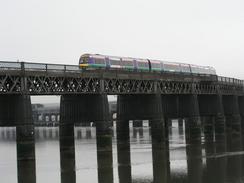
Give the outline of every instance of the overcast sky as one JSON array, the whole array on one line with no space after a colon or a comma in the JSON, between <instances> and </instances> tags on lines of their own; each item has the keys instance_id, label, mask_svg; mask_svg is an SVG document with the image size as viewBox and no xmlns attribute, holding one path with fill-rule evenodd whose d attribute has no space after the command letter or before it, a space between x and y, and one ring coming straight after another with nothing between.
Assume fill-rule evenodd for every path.
<instances>
[{"instance_id":1,"label":"overcast sky","mask_svg":"<svg viewBox=\"0 0 244 183\"><path fill-rule=\"evenodd\" d=\"M0 60L22 60L26 61L69 64L78 64L79 56L84 53L97 53L111 55L126 56L157 59L190 63L202 65L209 65L215 67L219 75L234 77L244 79L244 0L238 0L125 0L40 0L0 0Z\"/></svg>"}]
</instances>

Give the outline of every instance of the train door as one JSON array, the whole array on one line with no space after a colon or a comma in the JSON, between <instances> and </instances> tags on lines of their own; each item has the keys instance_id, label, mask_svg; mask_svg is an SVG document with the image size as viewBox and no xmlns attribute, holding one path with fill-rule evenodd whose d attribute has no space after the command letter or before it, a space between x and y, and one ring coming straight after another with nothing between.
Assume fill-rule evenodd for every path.
<instances>
[{"instance_id":1,"label":"train door","mask_svg":"<svg viewBox=\"0 0 244 183\"><path fill-rule=\"evenodd\" d=\"M110 62L108 57L105 57L106 70L107 69L111 68L110 67Z\"/></svg>"},{"instance_id":2,"label":"train door","mask_svg":"<svg viewBox=\"0 0 244 183\"><path fill-rule=\"evenodd\" d=\"M134 70L137 71L138 65L137 66L137 62L134 58L133 62L134 66Z\"/></svg>"}]
</instances>

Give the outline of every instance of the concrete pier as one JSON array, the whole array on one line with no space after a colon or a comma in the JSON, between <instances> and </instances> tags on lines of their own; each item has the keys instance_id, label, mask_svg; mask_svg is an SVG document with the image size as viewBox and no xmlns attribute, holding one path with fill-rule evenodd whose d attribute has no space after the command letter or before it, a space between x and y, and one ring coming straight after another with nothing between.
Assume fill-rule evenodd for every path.
<instances>
[{"instance_id":1,"label":"concrete pier","mask_svg":"<svg viewBox=\"0 0 244 183\"><path fill-rule=\"evenodd\" d=\"M238 98L239 97L230 95L228 96L223 96L223 101L224 111L226 118L226 123L227 143L227 151L232 152L238 152L242 150L241 129L241 117L240 115ZM232 178L238 177L240 178L242 173L242 169L241 156L234 156L232 157L228 157L227 171L230 177L234 177Z\"/></svg>"},{"instance_id":2,"label":"concrete pier","mask_svg":"<svg viewBox=\"0 0 244 183\"><path fill-rule=\"evenodd\" d=\"M117 150L118 164L118 168L119 182L121 183L126 182L130 183L132 182L131 171L131 164L130 145L130 141L129 124L129 120L117 120L116 126L117 136Z\"/></svg>"},{"instance_id":3,"label":"concrete pier","mask_svg":"<svg viewBox=\"0 0 244 183\"><path fill-rule=\"evenodd\" d=\"M30 96L24 95L20 96L11 96L11 99L9 99L9 102L12 108L16 110L16 112L12 114L13 118L15 118L16 124L16 130L17 152L17 158L18 164L17 162L18 170L18 183L35 183L36 181L36 174L35 153L35 135L34 126L32 118L32 112L31 105Z\"/></svg>"},{"instance_id":4,"label":"concrete pier","mask_svg":"<svg viewBox=\"0 0 244 183\"><path fill-rule=\"evenodd\" d=\"M238 147L236 146L240 147L241 139L241 117L240 115L238 97L236 96L223 96L223 101L224 111L226 119L227 138L229 146L227 146L228 150L232 151L231 143L234 147L232 148Z\"/></svg>"},{"instance_id":5,"label":"concrete pier","mask_svg":"<svg viewBox=\"0 0 244 183\"><path fill-rule=\"evenodd\" d=\"M221 95L202 95L198 97L199 101L199 106L200 114L203 120L202 124L203 124L204 129L205 139L210 142L211 142L214 138L217 143L216 151L225 152L226 150L226 124L224 111L223 100Z\"/></svg>"},{"instance_id":6,"label":"concrete pier","mask_svg":"<svg viewBox=\"0 0 244 183\"><path fill-rule=\"evenodd\" d=\"M97 151L98 175L98 182L101 183L105 182L108 183L113 183L113 167L112 146L112 132L110 128L111 126L111 120L109 113L109 108L107 96L103 95L96 97L96 106L97 106L95 111L93 111L93 114L98 116L99 118L100 119L93 118L92 121L94 121L96 125L96 131Z\"/></svg>"},{"instance_id":7,"label":"concrete pier","mask_svg":"<svg viewBox=\"0 0 244 183\"><path fill-rule=\"evenodd\" d=\"M36 174L35 151L35 139L34 124L32 118L32 112L31 105L30 96L26 95L0 95L0 126L16 126L16 133L17 155L17 163L18 183L36 183ZM8 133L4 135L8 136Z\"/></svg>"},{"instance_id":8,"label":"concrete pier","mask_svg":"<svg viewBox=\"0 0 244 183\"><path fill-rule=\"evenodd\" d=\"M217 149L216 150L221 152L225 152L226 150L226 124L223 101L223 97L220 95L202 95L198 97L199 99L199 104L200 114L204 120L203 123L204 128L205 136L207 139L209 135L210 137L210 142L212 138L214 138L218 145Z\"/></svg>"},{"instance_id":9,"label":"concrete pier","mask_svg":"<svg viewBox=\"0 0 244 183\"><path fill-rule=\"evenodd\" d=\"M239 112L241 117L241 128L242 142L242 149L244 149L244 96L239 96L238 99L239 108Z\"/></svg>"},{"instance_id":10,"label":"concrete pier","mask_svg":"<svg viewBox=\"0 0 244 183\"><path fill-rule=\"evenodd\" d=\"M186 148L187 158L188 180L189 183L194 183L196 182L201 183L202 181L202 172L203 168L202 161L201 134L201 124L198 99L196 95L181 95L180 98L179 102L180 108L180 115L185 118L186 118L185 123L185 132L186 144L187 144Z\"/></svg>"},{"instance_id":11,"label":"concrete pier","mask_svg":"<svg viewBox=\"0 0 244 183\"><path fill-rule=\"evenodd\" d=\"M61 183L76 183L76 176L75 157L75 153L74 134L74 125L69 123L66 124L62 119L62 114L61 116L61 122L59 126L59 132L60 152L60 158L61 178Z\"/></svg>"},{"instance_id":12,"label":"concrete pier","mask_svg":"<svg viewBox=\"0 0 244 183\"><path fill-rule=\"evenodd\" d=\"M239 110L241 118L241 133L242 139L241 137L242 143L242 150L244 150L244 96L239 96L238 99L239 106ZM242 158L242 169L244 170L244 158ZM243 170L242 172L242 176L244 176L244 172Z\"/></svg>"},{"instance_id":13,"label":"concrete pier","mask_svg":"<svg viewBox=\"0 0 244 183\"><path fill-rule=\"evenodd\" d=\"M221 183L225 182L227 177L226 176L227 160L225 156L219 156L218 158L218 154L225 154L226 152L226 148L224 148L226 145L222 143L226 141L223 140L225 139L217 138L216 131L213 125L216 120L215 118L211 117L205 117L203 121L204 125L204 137L205 135L204 145L206 156L206 169L205 171L204 182L215 183Z\"/></svg>"},{"instance_id":14,"label":"concrete pier","mask_svg":"<svg viewBox=\"0 0 244 183\"><path fill-rule=\"evenodd\" d=\"M170 165L169 160L169 152L164 132L164 124L163 120L152 120L152 124L151 128L152 134L152 147L153 167L153 179L155 183L168 182L169 182L170 176L169 178L170 173L169 166Z\"/></svg>"},{"instance_id":15,"label":"concrete pier","mask_svg":"<svg viewBox=\"0 0 244 183\"><path fill-rule=\"evenodd\" d=\"M118 153L119 173L120 183L131 182L131 171L129 134L128 120L149 120L151 125L152 145L153 171L154 183L163 182L168 182L168 173L169 159L165 143L165 126L163 113L161 99L161 95L122 95L118 96L117 123L117 145Z\"/></svg>"},{"instance_id":16,"label":"concrete pier","mask_svg":"<svg viewBox=\"0 0 244 183\"><path fill-rule=\"evenodd\" d=\"M60 109L60 116L59 133L60 153L60 158L61 178L61 183L68 183L68 182L72 183L76 183L76 174L75 167L76 169L75 162L75 153L74 132L74 124L76 121L71 117L72 113L71 114L72 102L75 97L73 96L61 96Z\"/></svg>"},{"instance_id":17,"label":"concrete pier","mask_svg":"<svg viewBox=\"0 0 244 183\"><path fill-rule=\"evenodd\" d=\"M75 181L75 161L74 135L74 124L79 124L83 122L91 121L95 122L96 126L97 153L98 175L98 182L104 182L111 183L113 182L112 155L112 137L110 129L109 113L107 95L65 95L61 97L61 109L60 123L63 125L59 128L64 127L63 132L61 128L60 131L60 137L67 136L67 139L63 140L70 143L62 143L62 138L60 138L60 150L64 149L64 151L68 151L63 159L67 158L71 159L69 164L66 165L66 167L62 167L62 159L61 162L61 169L64 170L70 174L72 174L73 179L69 180L69 183L71 180Z\"/></svg>"}]
</instances>

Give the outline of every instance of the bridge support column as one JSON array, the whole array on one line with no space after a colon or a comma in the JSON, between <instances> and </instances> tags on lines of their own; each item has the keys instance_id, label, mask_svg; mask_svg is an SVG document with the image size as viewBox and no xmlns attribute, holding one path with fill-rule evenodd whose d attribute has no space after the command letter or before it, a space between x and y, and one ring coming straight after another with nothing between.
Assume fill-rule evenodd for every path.
<instances>
[{"instance_id":1,"label":"bridge support column","mask_svg":"<svg viewBox=\"0 0 244 183\"><path fill-rule=\"evenodd\" d=\"M217 110L216 114L214 118L214 124L215 146L215 151L217 154L221 154L225 153L227 149L226 138L226 119L224 114L224 110L222 96L218 95L216 96L216 100L214 100L216 104L216 110ZM214 182L219 183L225 182L226 180L226 175L227 159L224 155L223 157L216 158L214 161L215 166L213 168L215 171L215 176Z\"/></svg>"},{"instance_id":2,"label":"bridge support column","mask_svg":"<svg viewBox=\"0 0 244 183\"><path fill-rule=\"evenodd\" d=\"M207 167L206 176L208 182L225 182L225 180L227 161L225 156L216 158L211 158L216 154L222 154L226 152L226 130L225 117L224 112L223 99L221 95L201 95L198 97L199 101L199 105L200 113L202 117L203 121L202 122L204 127L205 143L206 159ZM215 175L213 177L213 171Z\"/></svg>"},{"instance_id":3,"label":"bridge support column","mask_svg":"<svg viewBox=\"0 0 244 183\"><path fill-rule=\"evenodd\" d=\"M31 105L30 96L24 95L1 95L0 98L0 126L16 126L17 160L18 182L35 183L36 181L36 176L35 155L35 147L34 124L32 118L32 110Z\"/></svg>"},{"instance_id":4,"label":"bridge support column","mask_svg":"<svg viewBox=\"0 0 244 183\"><path fill-rule=\"evenodd\" d=\"M107 96L103 95L92 95L65 95L61 97L61 116L61 123L65 126L71 126L65 129L69 130L69 132L64 132L64 135L68 133L69 139L65 140L70 142L64 145L64 149L67 144L67 151L70 151L70 155L65 158L71 158L70 164L67 165L70 172L68 173L72 174L73 179L71 180L75 181L75 161L74 135L74 123L80 123L86 121L94 121L96 124L97 152L98 174L98 182L102 182L111 183L113 182L112 145L112 137L111 132L109 126L110 125L109 118L109 113ZM66 168L64 166L64 171Z\"/></svg>"},{"instance_id":5,"label":"bridge support column","mask_svg":"<svg viewBox=\"0 0 244 183\"><path fill-rule=\"evenodd\" d=\"M117 119L119 120L117 123L118 163L120 165L119 170L120 183L127 182L132 182L131 178L130 151L129 134L129 130L128 121L136 119L145 119L149 120L151 125L152 145L153 169L153 175L155 183L162 182L166 182L168 178L168 163L169 161L167 153L168 149L166 149L165 142L165 134L164 120L161 99L161 95L119 95L118 98L118 114ZM122 176L126 174L128 176Z\"/></svg>"},{"instance_id":6,"label":"bridge support column","mask_svg":"<svg viewBox=\"0 0 244 183\"><path fill-rule=\"evenodd\" d=\"M177 95L172 95L166 94L168 95L161 95L162 97L162 106L165 120L165 124L166 136L168 137L169 134L172 134L172 119L176 119L179 118L179 96Z\"/></svg>"},{"instance_id":7,"label":"bridge support column","mask_svg":"<svg viewBox=\"0 0 244 183\"><path fill-rule=\"evenodd\" d=\"M206 172L205 170L206 176L204 176L206 180L203 182L216 183L221 183L226 182L226 173L227 161L226 156L217 156L217 158L216 159L216 155L220 155L225 154L226 148L225 137L221 131L221 135L220 137L218 133L217 135L218 129L213 130L212 126L204 130L205 135L205 139L204 144L206 155ZM208 117L210 118L205 118L204 124L212 124L213 119L215 123L216 122L219 122L214 118ZM215 136L215 141L214 138L214 134Z\"/></svg>"},{"instance_id":8,"label":"bridge support column","mask_svg":"<svg viewBox=\"0 0 244 183\"><path fill-rule=\"evenodd\" d=\"M75 167L76 169L75 162L75 152L74 131L74 122L75 122L72 118L72 109L74 110L72 103L75 97L73 96L61 96L60 109L60 113L59 134L60 154L60 158L61 178L61 183L66 183L70 182L71 183L75 183L76 181L76 176Z\"/></svg>"},{"instance_id":9,"label":"bridge support column","mask_svg":"<svg viewBox=\"0 0 244 183\"><path fill-rule=\"evenodd\" d=\"M17 153L17 160L18 182L20 183L24 182L29 183L36 183L36 176L35 153L35 138L34 125L32 117L32 110L31 105L30 96L26 95L0 95L0 126L16 126L16 131Z\"/></svg>"},{"instance_id":10,"label":"bridge support column","mask_svg":"<svg viewBox=\"0 0 244 183\"><path fill-rule=\"evenodd\" d=\"M129 124L129 120L124 120L120 119L120 121L117 116L116 130L117 132L117 150L118 162L118 166L119 182L121 183L126 182L130 183L132 182L131 171L131 165L130 146L130 141Z\"/></svg>"},{"instance_id":11,"label":"bridge support column","mask_svg":"<svg viewBox=\"0 0 244 183\"><path fill-rule=\"evenodd\" d=\"M105 182L108 183L113 183L113 168L112 147L112 133L110 128L111 126L111 120L112 120L109 115L109 106L107 96L103 95L101 95L94 98L94 104L97 105L96 115L98 116L97 120L94 120L96 124L96 130L97 150L98 174L98 182L101 183Z\"/></svg>"},{"instance_id":12,"label":"bridge support column","mask_svg":"<svg viewBox=\"0 0 244 183\"><path fill-rule=\"evenodd\" d=\"M241 133L241 118L239 110L238 96L223 96L224 110L226 118L227 137L228 143L231 146L227 146L227 147L229 150L238 148L239 150L241 143L241 137L240 139Z\"/></svg>"},{"instance_id":13,"label":"bridge support column","mask_svg":"<svg viewBox=\"0 0 244 183\"><path fill-rule=\"evenodd\" d=\"M201 183L202 181L202 171L203 167L202 163L201 134L201 123L199 109L199 105L197 95L183 95L179 97L180 116L182 117L186 117L185 124L185 130L186 144L188 144L186 147L187 158L188 172L188 182L190 183L194 183L196 182Z\"/></svg>"},{"instance_id":14,"label":"bridge support column","mask_svg":"<svg viewBox=\"0 0 244 183\"><path fill-rule=\"evenodd\" d=\"M166 141L168 140L166 136L165 138L165 133L164 120L162 119L160 120L151 120L151 124L152 124L151 128L152 144L153 167L153 172L154 182L157 183L165 182L169 182L170 178L170 168L169 153L168 144Z\"/></svg>"},{"instance_id":15,"label":"bridge support column","mask_svg":"<svg viewBox=\"0 0 244 183\"><path fill-rule=\"evenodd\" d=\"M241 132L241 115L240 117L238 98L237 96L223 96L223 102L224 110L226 118L226 122L227 142L227 151L232 152L242 151ZM241 172L241 156L239 156L235 155L235 156L228 157L227 171L230 177L235 178L240 178L242 173Z\"/></svg>"},{"instance_id":16,"label":"bridge support column","mask_svg":"<svg viewBox=\"0 0 244 183\"><path fill-rule=\"evenodd\" d=\"M244 96L239 96L238 100L239 102L239 110L241 117L241 128L242 144L242 151L244 148ZM244 159L243 157L242 164L242 168L243 170L244 168ZM242 169L242 175L244 175L244 173Z\"/></svg>"},{"instance_id":17,"label":"bridge support column","mask_svg":"<svg viewBox=\"0 0 244 183\"><path fill-rule=\"evenodd\" d=\"M12 115L16 117L16 131L17 149L18 181L20 183L24 182L29 183L35 183L36 181L36 174L35 153L35 140L34 125L32 117L32 110L31 105L30 96L24 95L20 96L10 96L9 102L12 104L12 108L15 108L16 112L14 113L10 113L10 115Z\"/></svg>"},{"instance_id":18,"label":"bridge support column","mask_svg":"<svg viewBox=\"0 0 244 183\"><path fill-rule=\"evenodd\" d=\"M62 119L62 113L59 128L59 133L60 151L60 155L61 165L60 163L61 171L61 181L62 183L66 183L70 182L71 183L75 183L76 181L75 162L75 153L74 134L74 125L69 123L67 124L64 123Z\"/></svg>"},{"instance_id":19,"label":"bridge support column","mask_svg":"<svg viewBox=\"0 0 244 183\"><path fill-rule=\"evenodd\" d=\"M170 182L170 163L169 144L168 139L169 131L167 123L168 121L164 116L164 112L162 106L163 106L161 101L162 101L161 97L156 95L154 98L155 112L157 111L158 115L155 115L155 119L151 120L151 126L152 146L153 166L153 171L154 183L169 182Z\"/></svg>"},{"instance_id":20,"label":"bridge support column","mask_svg":"<svg viewBox=\"0 0 244 183\"><path fill-rule=\"evenodd\" d=\"M241 117L241 128L242 142L242 147L244 150L244 96L240 96L238 99L239 105L239 110Z\"/></svg>"},{"instance_id":21,"label":"bridge support column","mask_svg":"<svg viewBox=\"0 0 244 183\"><path fill-rule=\"evenodd\" d=\"M226 130L225 119L223 102L222 97L221 95L201 95L197 98L199 99L199 104L200 114L204 120L203 123L205 135L205 138L209 138L209 140L214 139L215 137L216 145L216 151L225 152L226 150Z\"/></svg>"}]
</instances>

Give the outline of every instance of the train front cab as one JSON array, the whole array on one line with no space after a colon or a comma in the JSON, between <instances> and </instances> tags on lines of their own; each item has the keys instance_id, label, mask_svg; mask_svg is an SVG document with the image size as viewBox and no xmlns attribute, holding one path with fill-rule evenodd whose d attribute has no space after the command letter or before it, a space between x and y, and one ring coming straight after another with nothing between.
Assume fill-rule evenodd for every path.
<instances>
[{"instance_id":1,"label":"train front cab","mask_svg":"<svg viewBox=\"0 0 244 183\"><path fill-rule=\"evenodd\" d=\"M89 54L85 54L81 56L79 63L80 68L85 69L105 69L109 67L108 62L105 56L101 55L93 55Z\"/></svg>"},{"instance_id":2,"label":"train front cab","mask_svg":"<svg viewBox=\"0 0 244 183\"><path fill-rule=\"evenodd\" d=\"M80 68L84 68L88 67L89 63L89 54L85 54L81 55L81 56L79 60L79 66Z\"/></svg>"}]
</instances>

